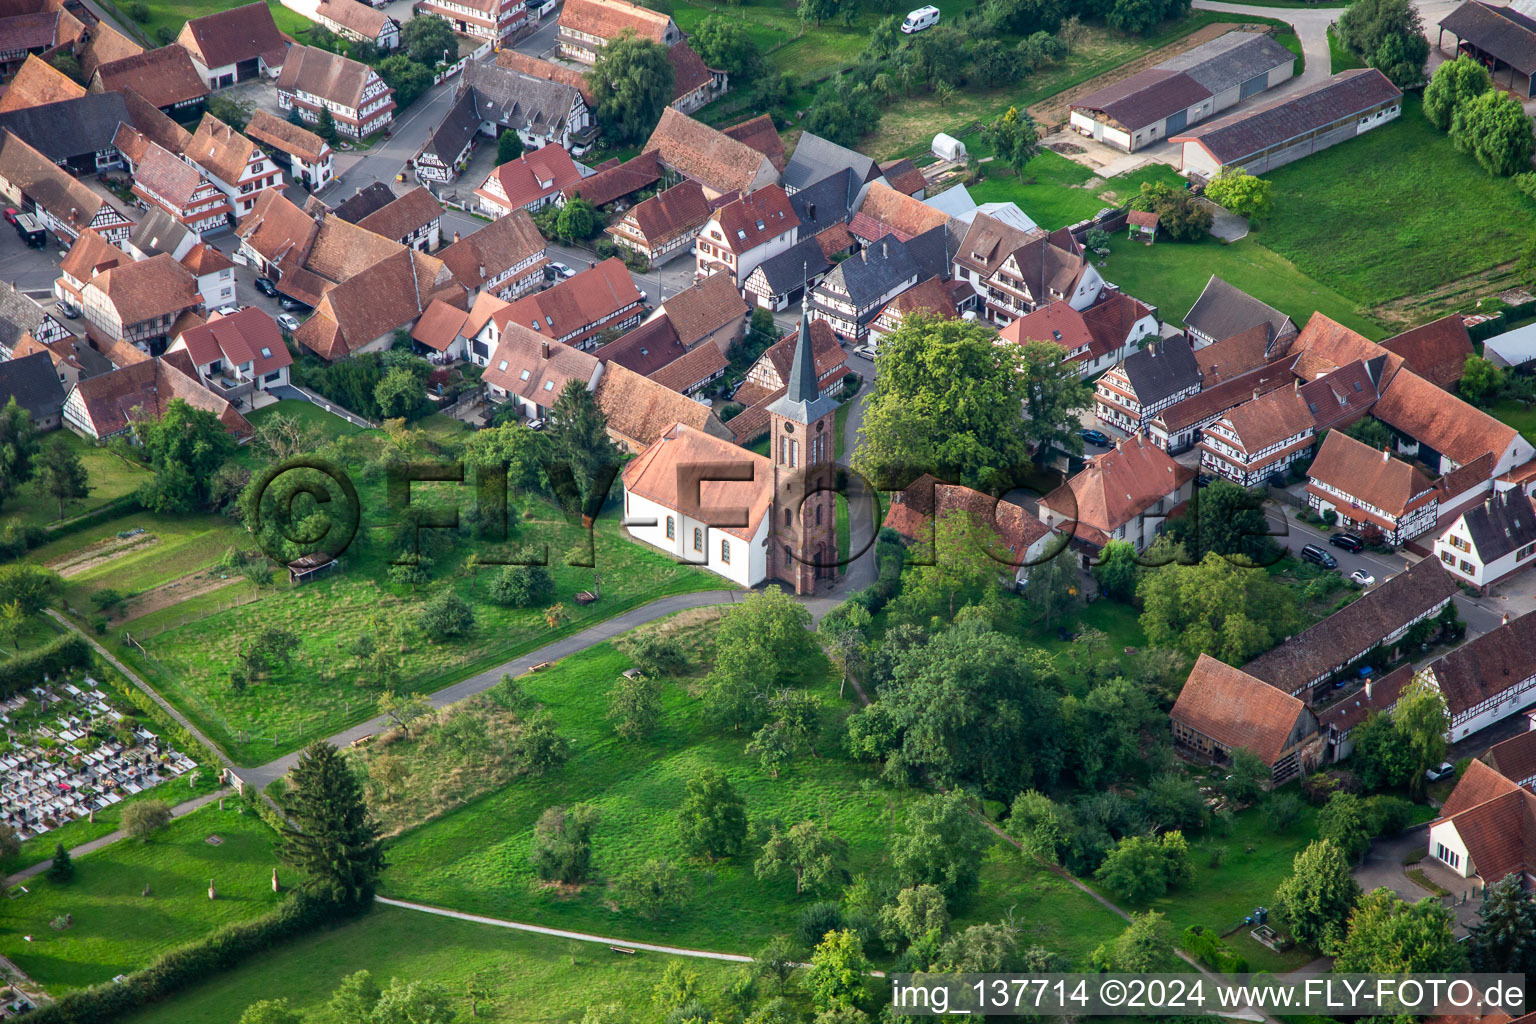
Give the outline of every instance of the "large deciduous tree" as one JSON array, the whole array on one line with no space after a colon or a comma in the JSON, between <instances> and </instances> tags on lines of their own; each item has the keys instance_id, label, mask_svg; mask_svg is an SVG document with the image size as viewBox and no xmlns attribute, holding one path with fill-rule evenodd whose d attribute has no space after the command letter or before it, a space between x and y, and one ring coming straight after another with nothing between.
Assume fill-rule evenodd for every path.
<instances>
[{"instance_id":1,"label":"large deciduous tree","mask_svg":"<svg viewBox=\"0 0 1536 1024\"><path fill-rule=\"evenodd\" d=\"M550 807L543 812L535 826L529 860L540 879L574 885L585 880L590 872L592 853L591 834L598 820L597 811L588 804L578 803L568 807Z\"/></svg>"},{"instance_id":2,"label":"large deciduous tree","mask_svg":"<svg viewBox=\"0 0 1536 1024\"><path fill-rule=\"evenodd\" d=\"M185 513L206 504L209 496L209 484L216 472L234 453L236 444L224 424L210 411L193 407L180 397L171 400L161 418L135 421L133 430L150 462L155 477L140 487L139 500L146 508L163 513Z\"/></svg>"},{"instance_id":3,"label":"large deciduous tree","mask_svg":"<svg viewBox=\"0 0 1536 1024\"><path fill-rule=\"evenodd\" d=\"M617 141L628 142L644 138L655 126L673 95L675 75L665 46L626 31L602 48L593 67L586 75L588 85L598 102L598 120Z\"/></svg>"},{"instance_id":4,"label":"large deciduous tree","mask_svg":"<svg viewBox=\"0 0 1536 1024\"><path fill-rule=\"evenodd\" d=\"M1423 109L1426 117L1442 131L1447 131L1451 128L1455 114L1466 103L1492 88L1492 79L1487 69L1479 61L1464 53L1455 60L1443 62L1436 70L1423 95Z\"/></svg>"},{"instance_id":5,"label":"large deciduous tree","mask_svg":"<svg viewBox=\"0 0 1536 1024\"><path fill-rule=\"evenodd\" d=\"M726 611L716 632L716 661L707 681L706 712L719 723L737 729L757 727L765 718L768 709L759 696L798 680L807 659L817 651L814 635L810 632L810 613L778 587L770 587Z\"/></svg>"},{"instance_id":6,"label":"large deciduous tree","mask_svg":"<svg viewBox=\"0 0 1536 1024\"><path fill-rule=\"evenodd\" d=\"M35 468L34 461L39 449L36 430L29 412L19 405L14 395L0 409L0 506L26 482L31 479Z\"/></svg>"},{"instance_id":7,"label":"large deciduous tree","mask_svg":"<svg viewBox=\"0 0 1536 1024\"><path fill-rule=\"evenodd\" d=\"M954 789L925 797L910 807L904 821L890 842L890 858L903 885L935 885L951 897L970 895L978 885L981 862L991 838L972 810L969 796L961 789Z\"/></svg>"},{"instance_id":8,"label":"large deciduous tree","mask_svg":"<svg viewBox=\"0 0 1536 1024\"><path fill-rule=\"evenodd\" d=\"M444 60L451 62L457 57L458 45L452 26L444 17L433 15L425 15L412 18L404 23L400 32L400 45L412 60L430 67Z\"/></svg>"},{"instance_id":9,"label":"large deciduous tree","mask_svg":"<svg viewBox=\"0 0 1536 1024\"><path fill-rule=\"evenodd\" d=\"M1349 916L1361 894L1360 887L1351 874L1349 860L1337 844L1327 839L1313 842L1295 856L1292 873L1278 887L1273 898L1277 916L1297 941L1326 955L1334 955L1341 947L1346 933Z\"/></svg>"},{"instance_id":10,"label":"large deciduous tree","mask_svg":"<svg viewBox=\"0 0 1536 1024\"><path fill-rule=\"evenodd\" d=\"M942 320L915 315L904 318L901 327L880 342L874 390L867 399L859 444L853 459L853 467L882 489L901 489L925 472L945 480L1000 494L1028 468L1032 434L1021 413L1028 384L1021 347L997 344L995 331L984 325L966 320Z\"/></svg>"},{"instance_id":11,"label":"large deciduous tree","mask_svg":"<svg viewBox=\"0 0 1536 1024\"><path fill-rule=\"evenodd\" d=\"M991 798L1004 799L1026 787L1052 778L1061 763L1057 681L1048 659L971 619L946 630L929 640L901 646L891 654L889 667L875 666L884 679L878 686L878 699L849 719L849 748L857 756L884 761L884 778L901 785L924 783L937 786L973 785Z\"/></svg>"},{"instance_id":12,"label":"large deciduous tree","mask_svg":"<svg viewBox=\"0 0 1536 1024\"><path fill-rule=\"evenodd\" d=\"M338 903L360 905L370 900L384 861L379 828L367 810L358 776L334 746L319 740L305 749L291 774L289 791L285 804L289 822L282 832L280 853L284 860L305 873L312 888Z\"/></svg>"},{"instance_id":13,"label":"large deciduous tree","mask_svg":"<svg viewBox=\"0 0 1536 1024\"><path fill-rule=\"evenodd\" d=\"M1040 133L1037 125L1027 113L1020 112L1016 107L1010 106L1006 113L986 125L983 133L993 141L998 158L1009 165L1022 180L1025 165L1039 152L1039 141Z\"/></svg>"},{"instance_id":14,"label":"large deciduous tree","mask_svg":"<svg viewBox=\"0 0 1536 1024\"><path fill-rule=\"evenodd\" d=\"M1494 175L1507 176L1530 170L1530 162L1536 143L1530 117L1526 115L1518 99L1504 92L1492 89L1468 101L1456 111L1449 136L1459 149L1472 155L1485 170Z\"/></svg>"},{"instance_id":15,"label":"large deciduous tree","mask_svg":"<svg viewBox=\"0 0 1536 1024\"><path fill-rule=\"evenodd\" d=\"M773 828L754 867L754 874L760 879L771 879L789 875L794 876L797 896L807 889L818 890L835 888L842 881L848 850L846 842L830 830L808 819L785 829Z\"/></svg>"},{"instance_id":16,"label":"large deciduous tree","mask_svg":"<svg viewBox=\"0 0 1536 1024\"><path fill-rule=\"evenodd\" d=\"M1294 600L1288 591L1265 573L1238 566L1212 551L1195 565L1169 564L1145 575L1137 590L1144 607L1140 622L1153 646L1175 647L1195 656L1204 652L1230 664L1241 664L1274 645L1278 640L1292 632L1296 618Z\"/></svg>"},{"instance_id":17,"label":"large deciduous tree","mask_svg":"<svg viewBox=\"0 0 1536 1024\"><path fill-rule=\"evenodd\" d=\"M706 767L695 774L686 782L686 795L678 811L678 832L684 846L690 853L713 859L733 856L741 852L746 840L748 822L745 801L722 772Z\"/></svg>"},{"instance_id":18,"label":"large deciduous tree","mask_svg":"<svg viewBox=\"0 0 1536 1024\"><path fill-rule=\"evenodd\" d=\"M1427 897L1415 903L1406 903L1391 889L1377 888L1360 898L1350 919L1349 930L1334 964L1335 972L1378 973L1384 974L1454 972L1465 968L1466 952L1453 934L1454 914L1434 897Z\"/></svg>"},{"instance_id":19,"label":"large deciduous tree","mask_svg":"<svg viewBox=\"0 0 1536 1024\"><path fill-rule=\"evenodd\" d=\"M708 67L726 70L734 81L745 84L756 80L764 74L764 62L761 52L748 33L743 21L718 15L711 15L703 20L689 37L689 43Z\"/></svg>"},{"instance_id":20,"label":"large deciduous tree","mask_svg":"<svg viewBox=\"0 0 1536 1024\"><path fill-rule=\"evenodd\" d=\"M1412 765L1409 787L1414 797L1422 797L1427 783L1426 772L1442 763L1446 755L1447 747L1445 736L1449 729L1450 721L1446 700L1427 671L1420 671L1409 684L1390 712L1394 728L1402 737L1403 746Z\"/></svg>"},{"instance_id":21,"label":"large deciduous tree","mask_svg":"<svg viewBox=\"0 0 1536 1024\"><path fill-rule=\"evenodd\" d=\"M1273 188L1271 181L1251 175L1241 168L1230 168L1222 171L1208 183L1205 191L1206 197L1236 215L1255 221L1265 221L1274 211Z\"/></svg>"},{"instance_id":22,"label":"large deciduous tree","mask_svg":"<svg viewBox=\"0 0 1536 1024\"><path fill-rule=\"evenodd\" d=\"M1402 89L1415 87L1423 81L1423 66L1428 57L1429 45L1424 35L1421 16L1411 0L1359 0L1341 14L1337 23L1337 31L1342 42L1370 66L1378 69Z\"/></svg>"}]
</instances>

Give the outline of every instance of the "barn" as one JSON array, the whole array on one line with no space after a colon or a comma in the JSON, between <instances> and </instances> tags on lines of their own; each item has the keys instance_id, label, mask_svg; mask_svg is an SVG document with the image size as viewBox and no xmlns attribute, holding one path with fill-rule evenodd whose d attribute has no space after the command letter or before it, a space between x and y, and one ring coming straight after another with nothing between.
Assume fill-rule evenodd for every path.
<instances>
[{"instance_id":1,"label":"barn","mask_svg":"<svg viewBox=\"0 0 1536 1024\"><path fill-rule=\"evenodd\" d=\"M1267 34L1233 31L1088 95L1071 105L1070 124L1076 132L1130 152L1163 140L1244 100L1268 90L1293 76L1295 55Z\"/></svg>"}]
</instances>

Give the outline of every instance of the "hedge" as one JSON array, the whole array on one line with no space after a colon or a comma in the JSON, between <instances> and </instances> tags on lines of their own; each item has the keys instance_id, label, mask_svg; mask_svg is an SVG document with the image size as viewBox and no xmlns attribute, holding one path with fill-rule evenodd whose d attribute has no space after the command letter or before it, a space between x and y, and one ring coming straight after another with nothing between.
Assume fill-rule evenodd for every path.
<instances>
[{"instance_id":1,"label":"hedge","mask_svg":"<svg viewBox=\"0 0 1536 1024\"><path fill-rule=\"evenodd\" d=\"M44 675L55 676L68 669L89 665L91 657L91 648L84 638L73 632L56 638L42 647L26 651L0 664L0 698L8 697L21 690L42 684Z\"/></svg>"},{"instance_id":2,"label":"hedge","mask_svg":"<svg viewBox=\"0 0 1536 1024\"><path fill-rule=\"evenodd\" d=\"M40 1007L25 1017L29 1024L108 1024L207 979L215 973L243 965L248 959L290 940L353 917L367 907L343 905L300 891L272 912L254 920L232 924L199 941L170 951L118 982L110 982L64 995L57 1002Z\"/></svg>"}]
</instances>

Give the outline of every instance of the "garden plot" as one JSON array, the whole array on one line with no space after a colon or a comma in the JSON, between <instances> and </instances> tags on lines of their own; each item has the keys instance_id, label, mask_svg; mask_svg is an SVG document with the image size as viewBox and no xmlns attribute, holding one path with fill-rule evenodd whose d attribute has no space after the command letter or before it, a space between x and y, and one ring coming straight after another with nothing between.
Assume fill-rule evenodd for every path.
<instances>
[{"instance_id":1,"label":"garden plot","mask_svg":"<svg viewBox=\"0 0 1536 1024\"><path fill-rule=\"evenodd\" d=\"M140 528L135 528L101 540L69 554L45 563L47 567L66 579L83 574L115 560L159 542L158 536Z\"/></svg>"}]
</instances>

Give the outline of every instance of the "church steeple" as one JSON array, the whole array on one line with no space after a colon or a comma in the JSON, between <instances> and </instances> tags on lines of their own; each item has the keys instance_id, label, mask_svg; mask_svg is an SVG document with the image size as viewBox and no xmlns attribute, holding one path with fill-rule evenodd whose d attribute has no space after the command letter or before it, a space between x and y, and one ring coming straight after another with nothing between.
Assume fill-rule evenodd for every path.
<instances>
[{"instance_id":1,"label":"church steeple","mask_svg":"<svg viewBox=\"0 0 1536 1024\"><path fill-rule=\"evenodd\" d=\"M769 405L768 411L802 425L807 425L834 411L836 407L836 401L820 394L818 374L816 369L814 347L811 341L811 323L808 311L809 290L807 286L802 301L801 314L786 394Z\"/></svg>"}]
</instances>

